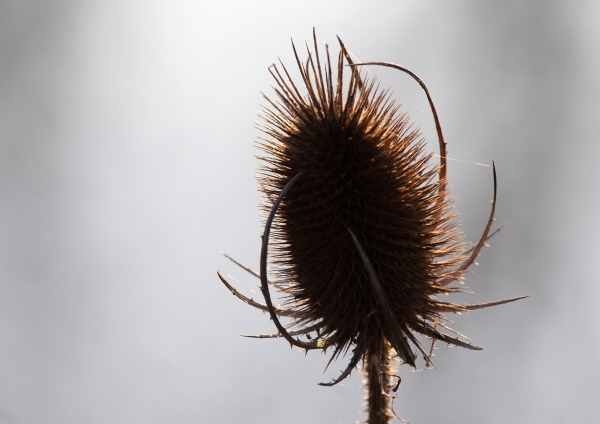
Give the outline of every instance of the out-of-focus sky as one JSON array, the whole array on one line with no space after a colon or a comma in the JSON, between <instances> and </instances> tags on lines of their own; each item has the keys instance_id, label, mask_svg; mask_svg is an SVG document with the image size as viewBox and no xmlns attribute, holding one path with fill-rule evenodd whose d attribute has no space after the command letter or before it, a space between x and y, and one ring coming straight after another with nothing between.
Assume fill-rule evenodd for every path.
<instances>
[{"instance_id":1,"label":"out-of-focus sky","mask_svg":"<svg viewBox=\"0 0 600 424\"><path fill-rule=\"evenodd\" d=\"M320 353L302 354L283 341L243 339L237 334L275 331L267 316L236 300L216 278L219 268L244 292L259 298L257 281L219 255L222 250L257 269L261 233L254 176L260 91L271 92L267 67L279 58L292 65L291 37L302 47L316 26L319 42L335 48L338 34L358 60L394 61L417 72L430 87L449 145L450 177L467 238L476 241L485 223L492 193L491 167L478 165L496 162L499 181L497 223L508 223L468 273L467 284L474 293L457 301L474 302L530 294L530 299L457 317L455 328L486 349L476 352L452 348L436 352L437 369L412 373L404 368L395 410L410 423L595 423L600 415L600 307L599 189L600 119L600 5L594 1L289 1L0 1L0 423L353 423L363 418L361 376L357 371L339 387L318 387L346 366L339 360L323 374L326 359ZM435 149L435 132L424 95L407 75L371 67L385 87L389 86Z\"/></svg>"}]
</instances>

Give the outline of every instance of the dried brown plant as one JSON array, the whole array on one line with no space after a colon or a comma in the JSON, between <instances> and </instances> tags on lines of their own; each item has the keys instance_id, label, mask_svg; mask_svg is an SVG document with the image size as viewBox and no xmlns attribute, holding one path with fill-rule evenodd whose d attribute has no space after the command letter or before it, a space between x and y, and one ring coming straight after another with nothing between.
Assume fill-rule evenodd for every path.
<instances>
[{"instance_id":1,"label":"dried brown plant","mask_svg":"<svg viewBox=\"0 0 600 424\"><path fill-rule=\"evenodd\" d=\"M284 65L271 67L277 102L265 96L271 107L262 109L265 124L260 127L268 137L257 144L265 154L258 178L263 195L262 208L266 217L260 261L260 274L234 261L260 279L265 305L240 294L219 272L219 277L234 295L251 305L269 313L277 329L277 334L252 336L257 338L281 337L301 349L332 350L331 360L352 351L347 369L325 386L335 385L348 376L362 359L367 379L369 424L387 423L392 416L389 394L392 388L390 361L394 356L414 368L418 350L429 366L431 353L422 346L416 335L469 349L481 350L448 326L444 313L467 311L515 301L523 297L479 304L458 304L439 300L438 295L462 291L451 284L461 279L490 236L496 201L496 172L493 166L494 192L490 214L481 238L471 248L464 245L447 186L446 169L446 147L436 111L426 86L413 72L397 65L382 62L354 63L341 40L337 66L332 66L328 47L323 65L314 33L314 50L304 63L293 46L301 78L301 84L295 83ZM361 74L358 67L366 64L389 66L409 74L423 87L430 104L439 138L440 164L433 164L418 131L412 128L407 114L398 114L398 107L388 91L380 90L375 78L369 79ZM284 308L274 307L269 290L269 284L284 294ZM268 281L267 266L270 237L272 248L269 257L274 265L275 280ZM344 64L350 65L350 76L344 84ZM288 317L292 321L284 326L278 317Z\"/></svg>"}]
</instances>

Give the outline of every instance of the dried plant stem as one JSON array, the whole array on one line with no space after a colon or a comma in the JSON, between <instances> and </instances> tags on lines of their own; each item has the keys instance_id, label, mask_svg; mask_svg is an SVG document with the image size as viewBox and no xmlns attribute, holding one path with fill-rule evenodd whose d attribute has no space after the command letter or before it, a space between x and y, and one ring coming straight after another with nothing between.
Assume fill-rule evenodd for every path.
<instances>
[{"instance_id":1,"label":"dried plant stem","mask_svg":"<svg viewBox=\"0 0 600 424\"><path fill-rule=\"evenodd\" d=\"M388 341L384 339L383 343L372 342L369 346L367 351L365 364L363 372L366 378L365 385L365 389L368 394L366 399L367 403L368 420L366 424L388 424L389 420L393 417L390 404L391 398L389 394L392 387L390 378L394 373L393 367L390 363L391 357L391 347Z\"/></svg>"}]
</instances>

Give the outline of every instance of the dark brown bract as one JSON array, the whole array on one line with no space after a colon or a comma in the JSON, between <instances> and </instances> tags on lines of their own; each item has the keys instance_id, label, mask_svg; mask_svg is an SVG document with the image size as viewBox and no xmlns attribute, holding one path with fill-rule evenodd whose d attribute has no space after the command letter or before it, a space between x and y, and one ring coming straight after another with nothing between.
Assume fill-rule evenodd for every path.
<instances>
[{"instance_id":1,"label":"dark brown bract","mask_svg":"<svg viewBox=\"0 0 600 424\"><path fill-rule=\"evenodd\" d=\"M359 362L371 353L387 358L385 346L391 346L404 363L415 366L415 347L429 363L430 356L414 335L418 333L431 339L471 349L478 349L445 325L443 314L480 308L513 301L519 298L473 305L461 305L438 300L437 295L461 290L449 284L460 279L478 254L489 234L494 214L496 177L494 169L494 198L488 223L479 242L471 248L465 248L446 184L446 151L437 114L425 85L414 73L397 65L382 63L369 63L394 67L409 74L419 82L428 96L438 131L441 161L434 163L417 131L412 128L407 114L398 114L399 107L386 91L381 90L375 80L360 74L358 64L354 65L342 42L336 66L332 66L328 49L323 60L315 39L314 52L309 51L306 62L301 61L294 47L301 79L296 83L283 65L271 67L277 100L267 99L271 106L262 110L265 123L260 129L269 137L258 142L264 154L258 180L263 196L262 207L266 220L259 276L266 304L261 304L240 294L219 274L229 289L244 301L269 312L278 330L278 334L255 337L284 337L292 344L304 349L333 349L332 359L353 349L352 357L346 370L328 386L344 379ZM284 308L275 308L270 296L269 284L285 294ZM274 266L274 281L267 281L267 252ZM292 317L292 322L285 326L278 319L282 316Z\"/></svg>"}]
</instances>

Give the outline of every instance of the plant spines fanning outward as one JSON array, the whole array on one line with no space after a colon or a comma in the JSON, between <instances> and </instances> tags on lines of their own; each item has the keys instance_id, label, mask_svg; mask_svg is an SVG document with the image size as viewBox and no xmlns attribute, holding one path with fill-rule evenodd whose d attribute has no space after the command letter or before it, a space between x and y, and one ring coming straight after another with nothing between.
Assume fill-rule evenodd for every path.
<instances>
[{"instance_id":1,"label":"plant spines fanning outward","mask_svg":"<svg viewBox=\"0 0 600 424\"><path fill-rule=\"evenodd\" d=\"M429 354L421 346L415 334L471 349L479 349L458 336L443 323L445 312L460 312L513 301L519 298L474 305L462 305L438 300L437 295L461 291L448 285L461 278L488 238L495 208L496 176L494 167L494 198L489 219L480 241L470 250L463 243L446 180L445 144L433 102L424 84L414 73L397 65L375 62L371 64L395 67L416 79L426 91L435 119L441 153L440 165L433 164L417 131L412 129L408 114L398 114L399 107L387 91L380 89L376 80L363 77L340 40L341 49L334 68L328 48L323 62L314 36L314 53L308 49L308 59L303 63L294 47L301 83L294 81L284 65L271 67L277 101L264 96L271 106L263 109L264 124L260 128L268 136L257 144L266 155L257 178L263 194L262 209L267 217L263 242L260 273L248 270L261 278L264 305L242 295L219 274L220 278L234 294L251 305L269 312L281 336L302 349L333 349L332 359L352 351L352 359L341 376L326 385L336 384L348 375L361 360L372 367L368 355L379 358L383 353L373 353L373 346L387 347L405 363L415 367L415 348L430 363ZM270 297L269 284L285 294L285 308L275 308ZM275 266L276 282L267 281L267 258L270 236L272 240L270 257ZM283 327L278 316L291 317L292 323ZM351 65L349 78L344 79L345 64ZM315 335L304 342L297 337Z\"/></svg>"}]
</instances>

